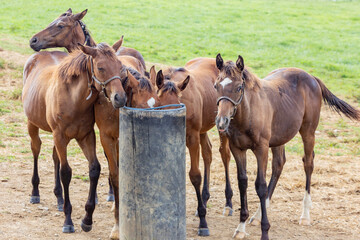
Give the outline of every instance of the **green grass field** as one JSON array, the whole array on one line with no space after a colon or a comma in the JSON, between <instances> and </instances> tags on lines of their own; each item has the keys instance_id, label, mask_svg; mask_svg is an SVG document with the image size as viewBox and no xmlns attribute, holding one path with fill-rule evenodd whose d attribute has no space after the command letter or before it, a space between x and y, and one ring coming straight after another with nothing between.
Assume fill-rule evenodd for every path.
<instances>
[{"instance_id":1,"label":"green grass field","mask_svg":"<svg viewBox=\"0 0 360 240\"><path fill-rule=\"evenodd\" d=\"M125 34L125 45L138 49L144 56L146 61L181 66L194 57L215 57L219 51L225 59L235 60L239 53L243 56L247 65L253 68L256 74L263 77L272 70L280 67L291 66L302 68L324 80L331 90L343 97L355 99L360 102L360 67L360 2L356 1L212 1L205 0L195 1L184 0L175 2L171 1L93 1L89 3L74 1L57 1L45 0L31 1L19 0L15 1L1 1L0 16L0 47L26 53L32 53L27 43L31 36L44 28L61 13L65 12L70 6L75 13L89 8L84 20L96 41L112 43Z\"/></svg>"}]
</instances>

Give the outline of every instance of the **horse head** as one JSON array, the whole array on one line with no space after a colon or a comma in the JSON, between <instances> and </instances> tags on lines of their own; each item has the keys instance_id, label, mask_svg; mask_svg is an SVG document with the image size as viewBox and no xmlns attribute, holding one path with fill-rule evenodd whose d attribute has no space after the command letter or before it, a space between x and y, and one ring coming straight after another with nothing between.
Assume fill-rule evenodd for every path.
<instances>
[{"instance_id":1,"label":"horse head","mask_svg":"<svg viewBox=\"0 0 360 240\"><path fill-rule=\"evenodd\" d=\"M185 68L181 68L175 69L171 68L164 71L165 75L161 69L157 74L156 79L156 85L158 89L158 93L160 105L179 104L180 100L181 93L187 86L190 80L190 76Z\"/></svg>"},{"instance_id":2,"label":"horse head","mask_svg":"<svg viewBox=\"0 0 360 240\"><path fill-rule=\"evenodd\" d=\"M55 47L65 47L69 52L77 48L77 43L80 42L89 46L92 40L85 26L80 20L87 14L87 9L81 12L76 14L72 14L71 8L62 14L56 19L52 22L44 29L38 33L33 36L30 40L30 46L33 50L38 51L42 49L50 48Z\"/></svg>"},{"instance_id":3,"label":"horse head","mask_svg":"<svg viewBox=\"0 0 360 240\"><path fill-rule=\"evenodd\" d=\"M244 63L243 58L239 55L237 60L235 64L231 60L225 63L219 53L216 58L216 65L220 72L214 86L217 91L218 97L217 103L218 107L218 112L215 120L217 127L220 132L226 131L230 123L230 120L235 116L238 105L241 103L244 96L245 85L245 81L243 76L244 70Z\"/></svg>"},{"instance_id":4,"label":"horse head","mask_svg":"<svg viewBox=\"0 0 360 240\"><path fill-rule=\"evenodd\" d=\"M89 56L89 66L91 77L90 84L96 88L99 92L103 92L105 96L112 104L114 108L118 108L123 107L126 103L126 94L124 89L122 80L126 78L124 68L122 64L118 59L115 54L115 49L103 43L99 43L96 47L90 47L79 44L78 46L82 52Z\"/></svg>"}]
</instances>

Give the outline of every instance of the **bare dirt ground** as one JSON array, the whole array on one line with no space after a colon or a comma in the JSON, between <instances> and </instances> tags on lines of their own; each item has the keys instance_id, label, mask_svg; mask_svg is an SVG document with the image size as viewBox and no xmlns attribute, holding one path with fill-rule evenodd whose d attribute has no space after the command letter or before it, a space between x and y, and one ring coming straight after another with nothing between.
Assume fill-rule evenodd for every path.
<instances>
[{"instance_id":1,"label":"bare dirt ground","mask_svg":"<svg viewBox=\"0 0 360 240\"><path fill-rule=\"evenodd\" d=\"M108 187L107 181L108 169L100 145L97 146L98 156L102 165L102 171L98 188L99 201L94 214L93 230L87 234L81 230L80 222L85 213L84 208L89 188L87 162L75 142L71 142L69 149L69 162L73 170L73 177L70 187L70 196L73 208L72 215L76 231L72 234L65 234L61 232L64 216L62 212L57 212L56 199L53 193L54 180L53 173L53 163L51 158L52 136L41 131L41 137L43 142L39 162L41 204L34 205L29 203L31 191L31 180L33 165L29 139L26 129L26 119L22 111L21 102L14 94L8 94L22 88L21 74L15 73L19 71L28 56L16 55L10 52L0 51L0 57L13 64L12 68L6 67L0 68L0 99L2 108L10 111L0 111L0 186L0 239L107 239L113 225L113 215L110 211L112 203L106 202ZM312 226L300 226L298 222L301 214L305 185L305 176L300 153L287 151L287 162L274 194L268 214L271 227L269 233L270 239L360 239L360 155L342 154L342 148L323 149L315 156L315 168L312 179L311 194L313 202L311 212ZM235 161L231 160L230 169L232 186L234 191L233 202L235 211L232 217L222 216L225 199L224 191L225 183L222 162L218 151L219 143L216 132L212 130L209 134L213 144L213 161L211 169L210 199L208 203L207 219L211 236L205 238L197 236L198 218L194 216L197 204L194 190L187 176L187 239L230 239L239 222L240 197L237 182ZM248 158L248 175L249 179L248 200L250 216L256 211L259 201L255 191L256 163L254 156L249 151ZM341 138L332 138L326 133L340 117L323 107L321 121L326 123L322 130L316 133L317 140L325 141L341 141ZM247 225L247 239L259 239L261 233L260 226ZM343 119L347 125L358 128L359 124ZM269 154L268 181L271 174L271 154ZM186 164L189 171L190 160L187 155ZM353 145L356 153L359 142ZM350 132L350 137L360 138Z\"/></svg>"}]
</instances>

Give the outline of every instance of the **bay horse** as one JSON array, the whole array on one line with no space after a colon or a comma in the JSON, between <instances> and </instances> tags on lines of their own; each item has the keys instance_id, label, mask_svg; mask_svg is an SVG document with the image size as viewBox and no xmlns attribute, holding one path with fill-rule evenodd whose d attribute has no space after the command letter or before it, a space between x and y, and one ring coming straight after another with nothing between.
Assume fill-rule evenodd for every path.
<instances>
[{"instance_id":1,"label":"bay horse","mask_svg":"<svg viewBox=\"0 0 360 240\"><path fill-rule=\"evenodd\" d=\"M229 61L225 63L219 53L216 58L216 65L220 72L215 85L219 97L217 101L218 111L216 118L216 124L219 131L224 133L228 136L231 151L235 159L237 166L238 183L241 197L240 223L233 236L240 239L245 237L245 222L248 217L247 197L246 193L248 182L246 172L246 151L250 148L257 158L257 177L255 183L256 191L260 199L261 211L255 218L261 218L261 228L262 232L261 239L268 239L268 231L270 227L266 210L285 163L285 144L289 141L299 132L304 145L304 154L303 161L306 179L305 195L303 201L303 209L299 224L310 225L310 209L311 203L310 190L314 156L315 132L319 122L322 99L334 110L338 113L342 113L347 117L354 120L360 121L360 112L344 101L336 97L324 84L321 80L298 68L283 68L273 71L262 80L250 72L244 64L243 58L239 56L236 63ZM273 152L272 174L269 186L266 185L266 172L269 147Z\"/></svg>"},{"instance_id":2,"label":"bay horse","mask_svg":"<svg viewBox=\"0 0 360 240\"><path fill-rule=\"evenodd\" d=\"M178 94L180 95L179 102L186 104L186 144L190 154L191 166L189 173L190 180L195 189L198 203L197 210L197 214L200 219L198 231L198 236L206 236L210 235L206 220L206 205L210 196L209 189L210 167L212 160L211 143L207 133L210 129L214 127L217 107L216 105L217 93L213 86L217 77L219 72L217 68L215 59L211 58L197 58L187 62L184 68L167 68L157 74L156 82L159 89L159 99L161 105L169 104L168 99L174 103ZM223 162L225 166L226 178L229 181L228 169L228 165L230 158L230 151L228 145L228 140L225 135L220 133L220 141L221 139L220 151ZM200 147L201 145L201 152L204 162L204 179L202 192L200 195L200 187L202 179L199 167ZM226 188L227 199L231 199L232 193ZM226 207L231 208L228 201Z\"/></svg>"},{"instance_id":3,"label":"bay horse","mask_svg":"<svg viewBox=\"0 0 360 240\"><path fill-rule=\"evenodd\" d=\"M100 94L98 99L95 104L95 122L99 129L101 143L103 147L108 160L110 176L109 178L114 191L115 203L115 209L114 213L115 219L115 224L110 235L110 239L119 239L119 192L118 187L119 183L118 172L119 148L118 137L119 139L119 110L114 108L107 98L102 94ZM140 73L141 67L138 60L129 56L120 56L120 58L124 68L127 72L127 77L124 81L128 101L126 105L131 107L144 108L149 108L159 106L159 101L153 83L155 83L156 74L154 65L150 70L150 80L145 76Z\"/></svg>"},{"instance_id":4,"label":"bay horse","mask_svg":"<svg viewBox=\"0 0 360 240\"><path fill-rule=\"evenodd\" d=\"M64 206L65 219L62 231L68 233L74 232L74 227L71 217L72 208L69 196L69 186L71 179L72 170L67 161L67 145L71 139L76 139L89 163L90 190L87 202L85 206L86 214L82 221L81 226L84 231L90 231L92 227L92 215L95 208L95 196L97 184L100 173L100 166L96 154L96 145L94 128L94 104L100 91L106 91L114 107L119 108L124 106L126 102L126 95L121 82L121 63L117 58L113 49L106 44L100 43L95 48L79 45L80 49L63 58L60 63L53 59L53 52L40 52L31 56L24 67L22 99L24 110L28 120L27 122L28 130L31 140L31 148L34 158L34 171L33 182L34 186L32 198L39 198L38 186L39 180L37 172L37 165L41 144L39 136L39 128L52 133L54 140L54 146L55 175L60 173L63 186L65 199ZM57 169L59 165L61 170Z\"/></svg>"},{"instance_id":5,"label":"bay horse","mask_svg":"<svg viewBox=\"0 0 360 240\"><path fill-rule=\"evenodd\" d=\"M44 29L33 36L30 40L30 46L33 50L38 51L42 49L57 47L62 47L66 48L69 53L77 49L77 43L82 43L88 46L96 46L96 44L85 25L81 20L87 14L87 9L77 14L73 14L70 7L66 12L62 14L56 19L52 22ZM145 72L146 69L145 62L143 57L140 52L132 48L122 47L117 50L116 54L121 56L126 55L132 56L138 59L141 63Z\"/></svg>"}]
</instances>

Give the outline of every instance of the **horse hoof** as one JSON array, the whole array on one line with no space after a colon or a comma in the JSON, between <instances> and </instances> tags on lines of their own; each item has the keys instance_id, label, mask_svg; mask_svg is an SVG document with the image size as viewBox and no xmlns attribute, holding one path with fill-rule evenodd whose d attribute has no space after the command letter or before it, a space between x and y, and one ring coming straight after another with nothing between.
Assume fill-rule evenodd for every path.
<instances>
[{"instance_id":1,"label":"horse hoof","mask_svg":"<svg viewBox=\"0 0 360 240\"><path fill-rule=\"evenodd\" d=\"M233 214L233 209L227 206L227 207L224 208L223 213L224 216L232 216Z\"/></svg>"},{"instance_id":2,"label":"horse hoof","mask_svg":"<svg viewBox=\"0 0 360 240\"><path fill-rule=\"evenodd\" d=\"M62 231L64 233L74 233L75 231L74 226L72 225L64 225Z\"/></svg>"},{"instance_id":3,"label":"horse hoof","mask_svg":"<svg viewBox=\"0 0 360 240\"><path fill-rule=\"evenodd\" d=\"M302 218L301 218L299 222L300 226L301 225L307 226L312 224L311 223L310 219Z\"/></svg>"},{"instance_id":4,"label":"horse hoof","mask_svg":"<svg viewBox=\"0 0 360 240\"><path fill-rule=\"evenodd\" d=\"M259 226L260 224L260 220L253 218L251 218L249 222L249 224L253 225L254 226Z\"/></svg>"},{"instance_id":5,"label":"horse hoof","mask_svg":"<svg viewBox=\"0 0 360 240\"><path fill-rule=\"evenodd\" d=\"M30 201L30 203L35 204L41 203L40 202L40 196L31 196Z\"/></svg>"},{"instance_id":6,"label":"horse hoof","mask_svg":"<svg viewBox=\"0 0 360 240\"><path fill-rule=\"evenodd\" d=\"M235 239L244 239L246 235L246 233L244 232L236 232L233 237Z\"/></svg>"},{"instance_id":7,"label":"horse hoof","mask_svg":"<svg viewBox=\"0 0 360 240\"><path fill-rule=\"evenodd\" d=\"M88 232L92 230L92 225L89 225L85 224L82 220L81 225L81 227L84 232Z\"/></svg>"},{"instance_id":8,"label":"horse hoof","mask_svg":"<svg viewBox=\"0 0 360 240\"><path fill-rule=\"evenodd\" d=\"M209 230L208 228L199 228L198 231L198 236L209 236L210 235Z\"/></svg>"},{"instance_id":9,"label":"horse hoof","mask_svg":"<svg viewBox=\"0 0 360 240\"><path fill-rule=\"evenodd\" d=\"M112 194L110 194L108 195L106 200L108 201L106 202L114 202L115 200L114 195Z\"/></svg>"}]
</instances>

